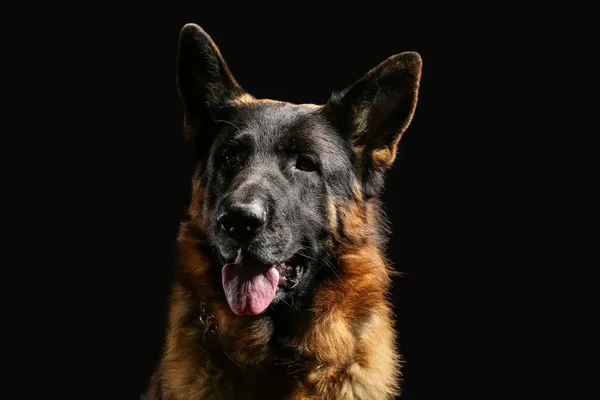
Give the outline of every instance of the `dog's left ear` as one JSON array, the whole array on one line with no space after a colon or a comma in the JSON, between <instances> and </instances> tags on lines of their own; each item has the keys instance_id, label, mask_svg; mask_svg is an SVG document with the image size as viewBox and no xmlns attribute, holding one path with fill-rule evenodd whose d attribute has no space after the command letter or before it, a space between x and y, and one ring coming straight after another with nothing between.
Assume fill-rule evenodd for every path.
<instances>
[{"instance_id":1,"label":"dog's left ear","mask_svg":"<svg viewBox=\"0 0 600 400\"><path fill-rule=\"evenodd\" d=\"M377 196L383 185L385 171L391 166L396 156L397 146L402 135L409 126L416 108L422 67L422 60L419 54L414 52L405 52L389 58L374 68L348 88L333 95L322 110L330 120L350 141L356 155L358 169L362 175L364 192L368 196Z\"/></svg>"}]
</instances>

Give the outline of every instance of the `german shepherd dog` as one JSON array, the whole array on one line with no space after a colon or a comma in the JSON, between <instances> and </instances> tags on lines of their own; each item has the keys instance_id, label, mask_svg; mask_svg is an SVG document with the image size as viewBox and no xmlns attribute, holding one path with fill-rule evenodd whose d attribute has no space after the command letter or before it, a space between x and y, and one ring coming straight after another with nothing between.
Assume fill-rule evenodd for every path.
<instances>
[{"instance_id":1,"label":"german shepherd dog","mask_svg":"<svg viewBox=\"0 0 600 400\"><path fill-rule=\"evenodd\" d=\"M388 232L379 199L386 171L395 159L398 143L411 121L416 107L422 66L421 56L412 51L391 56L343 91L335 92L325 105L298 104L252 97L235 79L211 37L196 24L187 24L180 32L177 61L177 85L184 112L184 134L194 148L194 167L191 199L177 237L177 272L170 297L165 348L143 398L168 400L201 399L390 399L400 393L401 357L397 350L389 290L394 272L384 255Z\"/></svg>"}]
</instances>

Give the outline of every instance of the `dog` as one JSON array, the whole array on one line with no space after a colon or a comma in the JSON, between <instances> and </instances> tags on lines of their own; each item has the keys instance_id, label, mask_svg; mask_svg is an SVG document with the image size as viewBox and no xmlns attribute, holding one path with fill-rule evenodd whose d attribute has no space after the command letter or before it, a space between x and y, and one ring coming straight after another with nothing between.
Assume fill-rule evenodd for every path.
<instances>
[{"instance_id":1,"label":"dog","mask_svg":"<svg viewBox=\"0 0 600 400\"><path fill-rule=\"evenodd\" d=\"M206 32L196 24L186 24L180 32L177 60L177 86L184 113L183 132L193 149L194 164L191 199L177 235L177 271L170 296L164 352L142 398L155 400L218 399L392 399L401 393L401 356L397 350L393 311L389 294L392 276L396 273L386 258L384 249L389 232L380 199L386 171L395 160L398 143L410 124L416 109L423 61L417 52L405 52L391 56L344 90L333 93L325 105L299 104L253 97L236 81L216 44Z\"/></svg>"}]
</instances>

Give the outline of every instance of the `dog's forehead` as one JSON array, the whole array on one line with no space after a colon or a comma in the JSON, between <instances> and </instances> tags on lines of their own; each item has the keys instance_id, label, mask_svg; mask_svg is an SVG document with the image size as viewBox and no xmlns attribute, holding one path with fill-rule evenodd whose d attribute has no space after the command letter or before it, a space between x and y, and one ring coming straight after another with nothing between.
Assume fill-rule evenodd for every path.
<instances>
[{"instance_id":1,"label":"dog's forehead","mask_svg":"<svg viewBox=\"0 0 600 400\"><path fill-rule=\"evenodd\" d=\"M258 147L270 146L290 140L299 141L308 141L316 144L324 140L331 140L330 128L320 114L320 106L309 104L295 104L283 102L262 100L239 105L235 109L233 115L234 124L238 127L233 138L251 142Z\"/></svg>"}]
</instances>

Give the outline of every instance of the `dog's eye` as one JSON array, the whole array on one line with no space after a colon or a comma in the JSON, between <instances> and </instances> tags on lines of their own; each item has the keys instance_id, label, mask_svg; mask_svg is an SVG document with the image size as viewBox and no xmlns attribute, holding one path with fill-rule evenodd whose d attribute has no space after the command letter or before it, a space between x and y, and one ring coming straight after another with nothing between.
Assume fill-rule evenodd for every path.
<instances>
[{"instance_id":1,"label":"dog's eye","mask_svg":"<svg viewBox=\"0 0 600 400\"><path fill-rule=\"evenodd\" d=\"M316 171L318 167L317 166L316 162L309 156L305 155L299 155L297 159L296 166L296 168L307 172Z\"/></svg>"},{"instance_id":2,"label":"dog's eye","mask_svg":"<svg viewBox=\"0 0 600 400\"><path fill-rule=\"evenodd\" d=\"M233 148L228 148L222 155L223 162L228 166L230 166L235 165L238 161L238 155L235 149Z\"/></svg>"}]
</instances>

